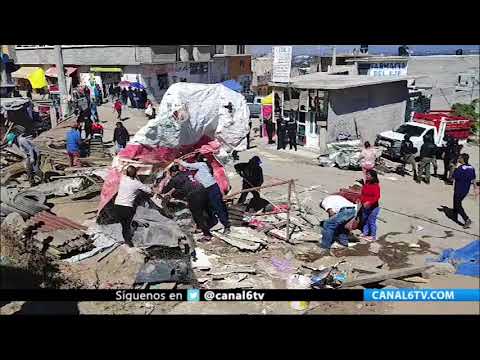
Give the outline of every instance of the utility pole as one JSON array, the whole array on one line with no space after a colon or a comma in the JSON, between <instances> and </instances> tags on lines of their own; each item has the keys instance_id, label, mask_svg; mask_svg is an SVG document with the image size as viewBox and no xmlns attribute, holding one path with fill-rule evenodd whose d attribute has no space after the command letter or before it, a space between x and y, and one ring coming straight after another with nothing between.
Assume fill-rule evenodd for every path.
<instances>
[{"instance_id":1,"label":"utility pole","mask_svg":"<svg viewBox=\"0 0 480 360\"><path fill-rule=\"evenodd\" d=\"M55 45L54 48L55 51L56 65L58 80L59 90L60 94L60 98L61 116L62 120L67 116L69 112L68 99L68 92L66 84L65 73L64 69L62 52L61 45Z\"/></svg>"},{"instance_id":2,"label":"utility pole","mask_svg":"<svg viewBox=\"0 0 480 360\"><path fill-rule=\"evenodd\" d=\"M334 44L332 47L332 71L335 71L336 63L336 47Z\"/></svg>"}]
</instances>

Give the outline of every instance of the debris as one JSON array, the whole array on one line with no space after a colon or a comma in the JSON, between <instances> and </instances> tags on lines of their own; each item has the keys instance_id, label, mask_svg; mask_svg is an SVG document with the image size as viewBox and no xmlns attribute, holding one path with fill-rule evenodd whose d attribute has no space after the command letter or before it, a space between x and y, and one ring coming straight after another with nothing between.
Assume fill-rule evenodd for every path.
<instances>
[{"instance_id":1,"label":"debris","mask_svg":"<svg viewBox=\"0 0 480 360\"><path fill-rule=\"evenodd\" d=\"M379 243L375 242L371 242L369 246L369 251L372 253L377 254L379 253L382 246Z\"/></svg>"},{"instance_id":2,"label":"debris","mask_svg":"<svg viewBox=\"0 0 480 360\"><path fill-rule=\"evenodd\" d=\"M88 228L69 219L55 215L46 211L41 211L43 212L38 213L29 219L27 223L36 227L38 231L43 232L47 232L55 230L63 229L64 230L73 229L85 231Z\"/></svg>"},{"instance_id":3,"label":"debris","mask_svg":"<svg viewBox=\"0 0 480 360\"><path fill-rule=\"evenodd\" d=\"M136 276L135 283L160 283L164 282L187 283L191 282L193 275L189 259L185 258L171 259L157 259L148 261L140 270Z\"/></svg>"},{"instance_id":4,"label":"debris","mask_svg":"<svg viewBox=\"0 0 480 360\"><path fill-rule=\"evenodd\" d=\"M408 282L419 283L427 283L430 281L428 280L418 276L414 276L412 277L408 277L401 279Z\"/></svg>"},{"instance_id":5,"label":"debris","mask_svg":"<svg viewBox=\"0 0 480 360\"><path fill-rule=\"evenodd\" d=\"M224 235L217 231L213 231L214 236L224 241L229 244L238 248L241 250L246 250L256 252L259 248L260 250L261 245L259 242L255 242L243 239L233 238L234 237Z\"/></svg>"},{"instance_id":6,"label":"debris","mask_svg":"<svg viewBox=\"0 0 480 360\"><path fill-rule=\"evenodd\" d=\"M448 262L433 262L428 264L432 266L431 267L423 272L421 276L428 278L432 275L445 275L452 274L456 272L456 270L455 266Z\"/></svg>"},{"instance_id":7,"label":"debris","mask_svg":"<svg viewBox=\"0 0 480 360\"><path fill-rule=\"evenodd\" d=\"M256 269L252 266L248 265L227 265L222 268L214 272L209 272L208 275L211 275L214 280L217 279L224 279L226 275L237 273L241 273L254 274L256 273Z\"/></svg>"},{"instance_id":8,"label":"debris","mask_svg":"<svg viewBox=\"0 0 480 360\"><path fill-rule=\"evenodd\" d=\"M307 276L296 274L292 274L287 280L286 284L288 289L310 289L311 280ZM303 311L307 310L309 306L309 301L291 301L289 303L291 308L296 310Z\"/></svg>"},{"instance_id":9,"label":"debris","mask_svg":"<svg viewBox=\"0 0 480 360\"><path fill-rule=\"evenodd\" d=\"M67 258L76 254L91 250L93 247L93 242L83 231L71 229L66 230L64 229L60 229L48 232L38 232L32 238L37 242L37 246L43 251L45 251L52 256L60 259Z\"/></svg>"},{"instance_id":10,"label":"debris","mask_svg":"<svg viewBox=\"0 0 480 360\"><path fill-rule=\"evenodd\" d=\"M327 268L334 266L339 263L339 259L335 257L331 256L324 256L320 258L309 264L303 265L305 268L318 271L321 271Z\"/></svg>"},{"instance_id":11,"label":"debris","mask_svg":"<svg viewBox=\"0 0 480 360\"><path fill-rule=\"evenodd\" d=\"M401 280L393 279L389 279L379 283L379 285L386 286L384 287L391 286L392 286L396 288L417 288L417 286L409 282Z\"/></svg>"},{"instance_id":12,"label":"debris","mask_svg":"<svg viewBox=\"0 0 480 360\"><path fill-rule=\"evenodd\" d=\"M409 246L409 248L420 248L421 246L419 244L415 243L410 243Z\"/></svg>"},{"instance_id":13,"label":"debris","mask_svg":"<svg viewBox=\"0 0 480 360\"><path fill-rule=\"evenodd\" d=\"M20 240L24 232L28 226L20 214L14 212L7 215L1 225L1 232L10 232L16 239Z\"/></svg>"},{"instance_id":14,"label":"debris","mask_svg":"<svg viewBox=\"0 0 480 360\"><path fill-rule=\"evenodd\" d=\"M24 219L36 214L41 211L46 210L50 210L48 206L44 205L46 198L43 194L32 190L28 190L19 192L15 187L8 186L0 188L0 201L1 199L0 210L1 214L5 216L13 212L19 213Z\"/></svg>"},{"instance_id":15,"label":"debris","mask_svg":"<svg viewBox=\"0 0 480 360\"><path fill-rule=\"evenodd\" d=\"M358 285L376 283L380 282L384 280L391 279L403 278L403 277L411 275L420 274L431 266L420 266L418 267L412 267L401 269L381 272L371 275L359 278L351 281L346 282L341 286L346 288L351 287Z\"/></svg>"},{"instance_id":16,"label":"debris","mask_svg":"<svg viewBox=\"0 0 480 360\"><path fill-rule=\"evenodd\" d=\"M211 266L212 266L210 261L209 259L213 257L219 257L215 255L209 255L211 256L206 255L204 250L200 248L196 248L195 250L196 260L192 262L192 267L193 269L204 270L210 270Z\"/></svg>"},{"instance_id":17,"label":"debris","mask_svg":"<svg viewBox=\"0 0 480 360\"><path fill-rule=\"evenodd\" d=\"M164 282L166 283L154 284L149 286L149 289L156 290L171 290L175 288L177 284L175 283L177 282Z\"/></svg>"},{"instance_id":18,"label":"debris","mask_svg":"<svg viewBox=\"0 0 480 360\"><path fill-rule=\"evenodd\" d=\"M447 262L453 265L456 269L456 274L469 276L480 277L480 240L476 240L461 248L455 250L451 248L444 250L440 256L436 259L428 259L427 262L428 263L432 261L441 262Z\"/></svg>"}]
</instances>

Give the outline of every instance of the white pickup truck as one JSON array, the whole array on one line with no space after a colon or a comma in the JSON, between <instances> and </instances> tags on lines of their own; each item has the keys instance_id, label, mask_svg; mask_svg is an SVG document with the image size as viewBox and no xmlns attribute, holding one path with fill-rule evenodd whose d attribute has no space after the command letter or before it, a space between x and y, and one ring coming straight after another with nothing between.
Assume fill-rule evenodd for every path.
<instances>
[{"instance_id":1,"label":"white pickup truck","mask_svg":"<svg viewBox=\"0 0 480 360\"><path fill-rule=\"evenodd\" d=\"M410 134L410 139L417 150L418 157L420 149L423 144L423 137L426 135L432 135L434 142L439 148L445 146L445 136L448 135L458 139L460 144L465 143L470 134L471 124L471 120L463 117L453 116L450 111L432 111L427 114L419 113L414 113L410 122L405 123L401 125L395 130L382 132L376 138L375 145L384 149L382 154L387 157L396 160L400 159L400 145L406 134Z\"/></svg>"}]
</instances>

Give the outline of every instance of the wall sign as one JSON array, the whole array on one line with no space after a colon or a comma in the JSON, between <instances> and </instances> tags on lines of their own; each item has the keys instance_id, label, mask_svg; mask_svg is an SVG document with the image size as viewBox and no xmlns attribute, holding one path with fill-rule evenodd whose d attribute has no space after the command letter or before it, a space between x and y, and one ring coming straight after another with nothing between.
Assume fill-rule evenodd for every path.
<instances>
[{"instance_id":1,"label":"wall sign","mask_svg":"<svg viewBox=\"0 0 480 360\"><path fill-rule=\"evenodd\" d=\"M287 83L290 81L290 76L292 56L292 46L278 46L273 48L273 52L274 56L273 63L273 71L272 82Z\"/></svg>"}]
</instances>

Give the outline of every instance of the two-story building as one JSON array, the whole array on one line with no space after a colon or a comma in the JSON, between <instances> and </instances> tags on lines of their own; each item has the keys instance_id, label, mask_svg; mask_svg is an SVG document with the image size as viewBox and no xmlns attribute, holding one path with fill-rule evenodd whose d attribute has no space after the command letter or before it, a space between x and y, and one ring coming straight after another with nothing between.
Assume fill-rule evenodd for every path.
<instances>
[{"instance_id":1,"label":"two-story building","mask_svg":"<svg viewBox=\"0 0 480 360\"><path fill-rule=\"evenodd\" d=\"M173 83L181 81L203 83L214 83L234 79L249 87L251 80L250 55L245 54L245 45L62 45L62 54L67 77L71 79L72 86L85 83L93 78L100 86L122 81L139 82L144 85L153 100L160 101L167 88ZM54 48L50 45L16 45L17 63L23 67L15 75L19 78L26 78L30 72L39 67L43 68L51 81L55 82L56 73Z\"/></svg>"}]
</instances>

